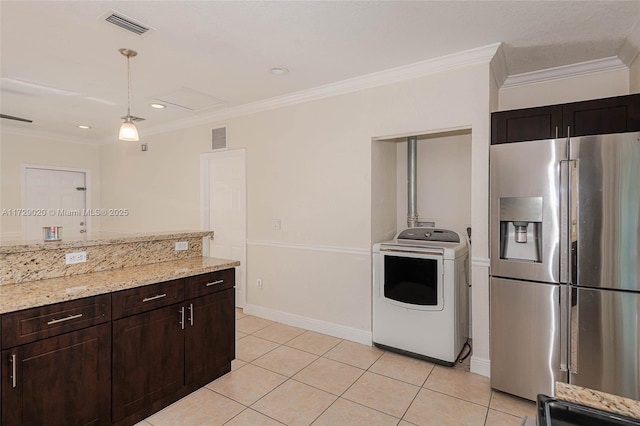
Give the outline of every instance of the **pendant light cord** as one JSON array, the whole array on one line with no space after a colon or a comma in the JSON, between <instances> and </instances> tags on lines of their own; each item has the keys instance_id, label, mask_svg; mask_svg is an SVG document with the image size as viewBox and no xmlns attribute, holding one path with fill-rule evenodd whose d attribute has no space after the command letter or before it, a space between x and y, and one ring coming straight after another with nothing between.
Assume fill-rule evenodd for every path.
<instances>
[{"instance_id":1,"label":"pendant light cord","mask_svg":"<svg viewBox=\"0 0 640 426\"><path fill-rule=\"evenodd\" d=\"M128 105L127 116L127 120L130 120L130 116L131 116L130 112L131 94L131 87L130 66L130 56L127 56L127 63L128 93Z\"/></svg>"}]
</instances>

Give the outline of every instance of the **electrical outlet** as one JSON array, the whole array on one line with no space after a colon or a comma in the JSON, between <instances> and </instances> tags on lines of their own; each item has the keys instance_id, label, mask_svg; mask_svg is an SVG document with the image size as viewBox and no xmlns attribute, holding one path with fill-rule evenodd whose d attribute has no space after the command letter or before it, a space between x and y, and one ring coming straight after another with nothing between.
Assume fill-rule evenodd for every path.
<instances>
[{"instance_id":1,"label":"electrical outlet","mask_svg":"<svg viewBox=\"0 0 640 426\"><path fill-rule=\"evenodd\" d=\"M183 251L188 249L188 242L184 241L186 242L176 242L175 245L175 250L178 251Z\"/></svg>"},{"instance_id":2,"label":"electrical outlet","mask_svg":"<svg viewBox=\"0 0 640 426\"><path fill-rule=\"evenodd\" d=\"M262 280L263 279L257 279L256 284L258 288L262 288L263 283Z\"/></svg>"},{"instance_id":3,"label":"electrical outlet","mask_svg":"<svg viewBox=\"0 0 640 426\"><path fill-rule=\"evenodd\" d=\"M72 264L74 264L86 262L87 259L85 250L81 252L69 253L65 254L65 261L67 265Z\"/></svg>"},{"instance_id":4,"label":"electrical outlet","mask_svg":"<svg viewBox=\"0 0 640 426\"><path fill-rule=\"evenodd\" d=\"M278 231L282 230L281 229L281 219L272 219L272 229Z\"/></svg>"}]
</instances>

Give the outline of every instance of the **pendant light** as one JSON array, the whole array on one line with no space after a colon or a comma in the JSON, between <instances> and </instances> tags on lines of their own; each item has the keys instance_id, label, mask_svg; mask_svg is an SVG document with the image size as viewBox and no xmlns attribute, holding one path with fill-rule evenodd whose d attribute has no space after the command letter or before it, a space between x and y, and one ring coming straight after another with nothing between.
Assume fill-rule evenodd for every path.
<instances>
[{"instance_id":1,"label":"pendant light","mask_svg":"<svg viewBox=\"0 0 640 426\"><path fill-rule=\"evenodd\" d=\"M137 52L133 50L125 48L122 48L118 51L127 58L127 72L128 90L127 115L123 117L124 121L120 128L119 135L119 139L125 141L138 141L139 137L137 129L132 120L136 117L131 116L130 110L131 98L131 89L130 66L130 59L136 56Z\"/></svg>"}]
</instances>

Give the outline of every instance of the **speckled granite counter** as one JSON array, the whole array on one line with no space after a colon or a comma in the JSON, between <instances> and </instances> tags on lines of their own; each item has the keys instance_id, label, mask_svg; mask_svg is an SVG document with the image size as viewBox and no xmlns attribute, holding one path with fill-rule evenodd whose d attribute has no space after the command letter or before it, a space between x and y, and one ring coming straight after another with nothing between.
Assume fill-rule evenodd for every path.
<instances>
[{"instance_id":1,"label":"speckled granite counter","mask_svg":"<svg viewBox=\"0 0 640 426\"><path fill-rule=\"evenodd\" d=\"M86 239L64 239L60 241L54 241L44 242L40 240L36 241L4 241L0 243L0 254L4 254L28 252L48 250L69 249L117 244L125 244L143 242L182 239L209 237L213 237L213 231L170 231L168 232L163 232L132 234L98 234Z\"/></svg>"},{"instance_id":2,"label":"speckled granite counter","mask_svg":"<svg viewBox=\"0 0 640 426\"><path fill-rule=\"evenodd\" d=\"M555 397L567 401L596 408L602 410L627 416L640 419L640 401L630 399L594 390L556 381L555 388Z\"/></svg>"},{"instance_id":3,"label":"speckled granite counter","mask_svg":"<svg viewBox=\"0 0 640 426\"><path fill-rule=\"evenodd\" d=\"M97 295L159 282L182 278L239 266L239 261L206 257L194 257L190 258L90 273L15 284L0 285L0 314L86 297Z\"/></svg>"},{"instance_id":4,"label":"speckled granite counter","mask_svg":"<svg viewBox=\"0 0 640 426\"><path fill-rule=\"evenodd\" d=\"M0 285L50 279L144 265L190 258L200 258L203 254L203 238L210 238L214 235L213 231L185 231L130 235L99 235L86 240L74 240L55 242L1 242L0 247ZM71 264L66 264L64 255L75 252L85 252L86 262ZM180 241L187 247L183 250L176 250L174 245Z\"/></svg>"}]
</instances>

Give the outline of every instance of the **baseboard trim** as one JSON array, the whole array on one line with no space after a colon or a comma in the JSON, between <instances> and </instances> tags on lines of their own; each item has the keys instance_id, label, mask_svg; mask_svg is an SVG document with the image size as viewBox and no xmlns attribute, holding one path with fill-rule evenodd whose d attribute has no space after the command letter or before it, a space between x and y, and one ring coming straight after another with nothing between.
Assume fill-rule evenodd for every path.
<instances>
[{"instance_id":1,"label":"baseboard trim","mask_svg":"<svg viewBox=\"0 0 640 426\"><path fill-rule=\"evenodd\" d=\"M490 360L488 359L472 356L470 364L470 371L473 373L488 377L490 377Z\"/></svg>"},{"instance_id":2,"label":"baseboard trim","mask_svg":"<svg viewBox=\"0 0 640 426\"><path fill-rule=\"evenodd\" d=\"M245 314L251 315L263 318L312 331L313 331L348 340L370 346L372 345L372 333L369 331L361 330L325 321L302 316L247 303L243 310Z\"/></svg>"}]
</instances>

